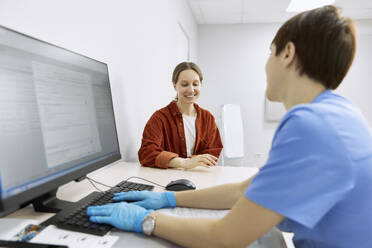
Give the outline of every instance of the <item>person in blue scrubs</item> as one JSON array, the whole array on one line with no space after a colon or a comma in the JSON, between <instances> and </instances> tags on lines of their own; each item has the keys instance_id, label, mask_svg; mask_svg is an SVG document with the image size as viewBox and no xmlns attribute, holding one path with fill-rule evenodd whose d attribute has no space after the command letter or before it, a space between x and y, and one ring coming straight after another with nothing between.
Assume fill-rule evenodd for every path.
<instances>
[{"instance_id":1,"label":"person in blue scrubs","mask_svg":"<svg viewBox=\"0 0 372 248\"><path fill-rule=\"evenodd\" d=\"M359 110L346 99L332 92L340 84L350 68L355 54L356 44L355 28L352 20L341 16L339 10L333 6L326 6L298 14L284 23L277 33L270 47L271 53L266 65L267 83L266 94L269 100L282 102L288 111L281 121L275 133L267 162L255 176L240 183L229 184L193 191L175 192L137 192L119 193L113 198L118 203L88 208L87 212L92 222L107 223L128 231L134 231L157 236L187 247L246 247L275 226L282 230L294 233L293 241L296 247L348 247L368 248L372 247L372 134L371 129ZM227 215L220 219L201 219L197 220L177 218L161 214L156 209L176 206L215 209L231 209ZM126 203L127 200L137 200L133 203Z\"/></svg>"}]
</instances>

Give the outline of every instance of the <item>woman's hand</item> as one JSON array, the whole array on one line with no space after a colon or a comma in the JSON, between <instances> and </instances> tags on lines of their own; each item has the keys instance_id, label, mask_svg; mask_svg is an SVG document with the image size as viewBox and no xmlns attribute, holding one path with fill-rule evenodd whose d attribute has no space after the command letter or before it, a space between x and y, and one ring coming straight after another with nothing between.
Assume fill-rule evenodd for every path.
<instances>
[{"instance_id":1,"label":"woman's hand","mask_svg":"<svg viewBox=\"0 0 372 248\"><path fill-rule=\"evenodd\" d=\"M194 168L198 166L202 166L208 168L217 164L217 162L218 158L210 154L202 154L200 155L196 155L191 158L179 158L181 157L174 158L170 160L168 166L170 167L179 168L190 169Z\"/></svg>"},{"instance_id":2,"label":"woman's hand","mask_svg":"<svg viewBox=\"0 0 372 248\"><path fill-rule=\"evenodd\" d=\"M198 166L208 167L216 165L217 161L218 158L210 154L200 154L202 155L198 155L194 156L191 158L184 159L182 167L186 169L191 169Z\"/></svg>"}]
</instances>

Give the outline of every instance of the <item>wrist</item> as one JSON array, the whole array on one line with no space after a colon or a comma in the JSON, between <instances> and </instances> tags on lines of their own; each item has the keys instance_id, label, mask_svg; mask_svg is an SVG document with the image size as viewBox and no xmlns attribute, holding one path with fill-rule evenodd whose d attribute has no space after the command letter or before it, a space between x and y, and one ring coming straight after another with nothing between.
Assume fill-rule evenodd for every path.
<instances>
[{"instance_id":1,"label":"wrist","mask_svg":"<svg viewBox=\"0 0 372 248\"><path fill-rule=\"evenodd\" d=\"M164 192L162 193L164 198L164 200L168 203L163 207L168 207L172 208L176 207L176 203L175 192Z\"/></svg>"},{"instance_id":2,"label":"wrist","mask_svg":"<svg viewBox=\"0 0 372 248\"><path fill-rule=\"evenodd\" d=\"M184 169L188 167L188 164L190 160L190 158L182 158L181 165L180 163L180 168L184 168Z\"/></svg>"},{"instance_id":3,"label":"wrist","mask_svg":"<svg viewBox=\"0 0 372 248\"><path fill-rule=\"evenodd\" d=\"M149 236L150 236L154 233L156 221L156 214L155 216L154 211L153 211L147 215L143 220L142 223L142 227L143 233Z\"/></svg>"},{"instance_id":4,"label":"wrist","mask_svg":"<svg viewBox=\"0 0 372 248\"><path fill-rule=\"evenodd\" d=\"M155 210L147 210L143 212L141 216L139 216L139 218L137 222L135 224L133 230L138 233L143 233L143 223L147 216Z\"/></svg>"},{"instance_id":5,"label":"wrist","mask_svg":"<svg viewBox=\"0 0 372 248\"><path fill-rule=\"evenodd\" d=\"M168 167L175 168L183 168L183 165L184 159L179 157L174 157L176 158L173 158L169 161L168 166Z\"/></svg>"}]
</instances>

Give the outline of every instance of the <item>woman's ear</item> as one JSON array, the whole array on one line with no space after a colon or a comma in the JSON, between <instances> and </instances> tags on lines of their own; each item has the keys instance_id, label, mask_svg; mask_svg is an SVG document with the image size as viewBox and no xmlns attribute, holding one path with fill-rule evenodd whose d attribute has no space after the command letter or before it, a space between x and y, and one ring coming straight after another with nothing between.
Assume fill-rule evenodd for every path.
<instances>
[{"instance_id":1,"label":"woman's ear","mask_svg":"<svg viewBox=\"0 0 372 248\"><path fill-rule=\"evenodd\" d=\"M288 42L283 50L283 54L282 59L286 67L290 66L295 60L296 54L295 46L293 42Z\"/></svg>"},{"instance_id":2,"label":"woman's ear","mask_svg":"<svg viewBox=\"0 0 372 248\"><path fill-rule=\"evenodd\" d=\"M173 83L173 86L176 91L176 83Z\"/></svg>"}]
</instances>

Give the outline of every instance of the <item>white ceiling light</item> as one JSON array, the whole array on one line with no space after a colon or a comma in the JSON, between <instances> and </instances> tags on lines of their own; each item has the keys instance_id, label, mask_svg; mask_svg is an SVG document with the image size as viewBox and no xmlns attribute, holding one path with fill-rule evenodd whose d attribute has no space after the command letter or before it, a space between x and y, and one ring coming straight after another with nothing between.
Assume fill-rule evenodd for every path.
<instances>
[{"instance_id":1,"label":"white ceiling light","mask_svg":"<svg viewBox=\"0 0 372 248\"><path fill-rule=\"evenodd\" d=\"M334 4L335 0L291 0L291 1L286 10L288 12L300 12L316 8L326 5Z\"/></svg>"}]
</instances>

